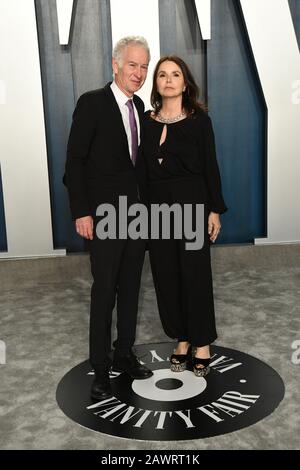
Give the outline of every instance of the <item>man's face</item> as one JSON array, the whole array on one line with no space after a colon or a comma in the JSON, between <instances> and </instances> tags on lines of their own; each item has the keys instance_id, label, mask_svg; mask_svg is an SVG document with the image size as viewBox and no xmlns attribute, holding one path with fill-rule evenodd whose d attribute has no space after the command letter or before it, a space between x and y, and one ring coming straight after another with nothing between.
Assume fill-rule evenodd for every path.
<instances>
[{"instance_id":1,"label":"man's face","mask_svg":"<svg viewBox=\"0 0 300 470\"><path fill-rule=\"evenodd\" d=\"M116 83L121 90L129 97L130 97L141 88L145 81L147 76L149 58L146 50L142 46L134 45L128 45L123 51L121 63L120 66L114 58L112 64Z\"/></svg>"}]
</instances>

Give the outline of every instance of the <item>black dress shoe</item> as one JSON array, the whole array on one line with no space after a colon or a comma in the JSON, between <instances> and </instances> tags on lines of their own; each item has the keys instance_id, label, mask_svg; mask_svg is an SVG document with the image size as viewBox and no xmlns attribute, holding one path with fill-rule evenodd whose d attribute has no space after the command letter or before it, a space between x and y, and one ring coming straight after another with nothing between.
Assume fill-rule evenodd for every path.
<instances>
[{"instance_id":1,"label":"black dress shoe","mask_svg":"<svg viewBox=\"0 0 300 470\"><path fill-rule=\"evenodd\" d=\"M91 398L100 401L105 399L110 398L113 396L109 378L109 374L107 373L108 374L104 374L101 376L96 376L92 385L91 392Z\"/></svg>"},{"instance_id":2,"label":"black dress shoe","mask_svg":"<svg viewBox=\"0 0 300 470\"><path fill-rule=\"evenodd\" d=\"M145 379L150 377L154 374L152 371L140 363L135 355L131 352L121 357L115 356L113 361L113 365L112 367L114 371L119 372L124 372L134 379Z\"/></svg>"}]
</instances>

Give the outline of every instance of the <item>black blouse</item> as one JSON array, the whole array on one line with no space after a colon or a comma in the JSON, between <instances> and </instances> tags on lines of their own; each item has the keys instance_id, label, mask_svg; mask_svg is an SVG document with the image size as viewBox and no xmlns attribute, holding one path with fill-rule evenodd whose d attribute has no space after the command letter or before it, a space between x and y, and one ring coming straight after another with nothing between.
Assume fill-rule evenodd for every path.
<instances>
[{"instance_id":1,"label":"black blouse","mask_svg":"<svg viewBox=\"0 0 300 470\"><path fill-rule=\"evenodd\" d=\"M163 144L159 145L163 129L165 124L155 120L151 116L151 112L147 111L145 115L143 145L143 152L146 165L148 178L150 182L162 180L168 180L176 178L198 176L203 186L203 191L206 196L209 210L220 214L225 212L227 208L224 202L222 194L220 174L216 157L214 135L211 120L207 114L203 111L199 110L192 116L171 124L167 124L167 133L166 138Z\"/></svg>"}]
</instances>

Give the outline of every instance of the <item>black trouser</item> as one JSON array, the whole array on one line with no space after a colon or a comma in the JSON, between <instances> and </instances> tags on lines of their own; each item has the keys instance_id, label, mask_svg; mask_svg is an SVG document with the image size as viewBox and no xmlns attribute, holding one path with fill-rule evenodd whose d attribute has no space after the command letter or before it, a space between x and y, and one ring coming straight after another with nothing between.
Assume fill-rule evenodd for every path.
<instances>
[{"instance_id":1,"label":"black trouser","mask_svg":"<svg viewBox=\"0 0 300 470\"><path fill-rule=\"evenodd\" d=\"M182 341L188 341L194 346L202 346L210 344L217 338L214 309L210 251L210 242L207 230L208 210L205 205L204 218L204 244L201 250L185 250L186 239L156 240L149 240L149 252L159 311L165 333L170 337ZM163 181L150 184L150 202L155 203L182 204L187 203L191 204L202 203L199 194L199 180L187 178L168 181Z\"/></svg>"},{"instance_id":2,"label":"black trouser","mask_svg":"<svg viewBox=\"0 0 300 470\"><path fill-rule=\"evenodd\" d=\"M139 290L145 251L145 240L99 240L94 233L94 239L89 244L91 267L94 282L91 291L90 326L90 363L99 373L110 365L110 361L108 355L111 350L111 335L112 313L117 297L117 339L114 343L115 354L119 355L126 354L134 344L137 318Z\"/></svg>"}]
</instances>

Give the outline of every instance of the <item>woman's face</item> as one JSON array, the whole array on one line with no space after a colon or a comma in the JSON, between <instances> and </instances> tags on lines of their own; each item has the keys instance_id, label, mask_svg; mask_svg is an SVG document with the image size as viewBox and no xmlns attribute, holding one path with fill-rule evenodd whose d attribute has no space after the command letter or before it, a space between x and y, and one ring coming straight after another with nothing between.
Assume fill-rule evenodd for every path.
<instances>
[{"instance_id":1,"label":"woman's face","mask_svg":"<svg viewBox=\"0 0 300 470\"><path fill-rule=\"evenodd\" d=\"M157 75L156 83L159 94L164 98L171 98L181 96L185 88L184 77L181 69L175 62L171 61L165 61L160 64Z\"/></svg>"}]
</instances>

